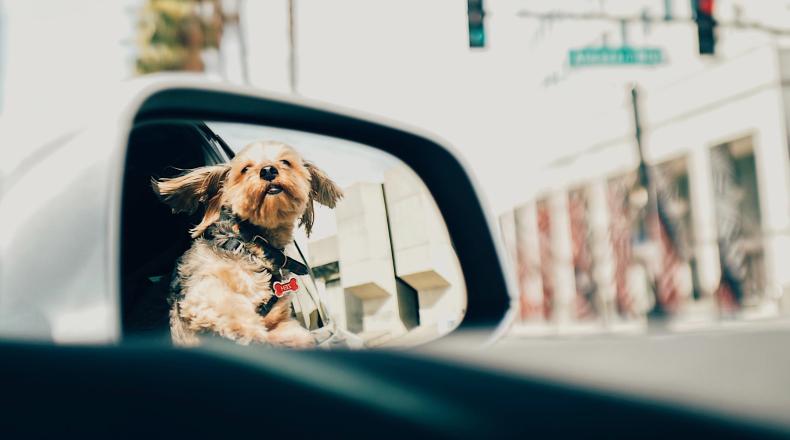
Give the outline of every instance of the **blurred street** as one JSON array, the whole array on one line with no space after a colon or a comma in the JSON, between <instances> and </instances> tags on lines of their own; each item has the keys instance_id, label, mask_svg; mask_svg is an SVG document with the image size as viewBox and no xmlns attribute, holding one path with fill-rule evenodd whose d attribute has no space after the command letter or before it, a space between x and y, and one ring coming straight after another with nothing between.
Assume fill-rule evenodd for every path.
<instances>
[{"instance_id":1,"label":"blurred street","mask_svg":"<svg viewBox=\"0 0 790 440\"><path fill-rule=\"evenodd\" d=\"M677 406L683 406L704 412L714 409L725 414L747 415L752 421L788 428L790 424L787 413L790 402L790 352L786 349L790 338L790 319L777 319L749 323L734 321L692 330L674 331L662 324L652 325L647 333L636 335L627 333L566 336L549 335L525 337L512 335L483 350L468 351L461 348L469 342L462 339L442 341L426 349L428 353L482 366L567 385L578 385L617 393L629 399L644 397Z\"/></svg>"},{"instance_id":2,"label":"blurred street","mask_svg":"<svg viewBox=\"0 0 790 440\"><path fill-rule=\"evenodd\" d=\"M790 357L786 348L790 337L790 320L775 320L749 323L732 322L693 331L673 332L660 325L652 326L645 338L602 336L582 338L509 339L496 349L509 354L498 359L497 366L515 368L551 377L611 388L632 394L656 397L670 402L693 406L701 404L727 411L745 412L755 419L790 426L787 416L790 399L786 391L790 386Z\"/></svg>"}]
</instances>

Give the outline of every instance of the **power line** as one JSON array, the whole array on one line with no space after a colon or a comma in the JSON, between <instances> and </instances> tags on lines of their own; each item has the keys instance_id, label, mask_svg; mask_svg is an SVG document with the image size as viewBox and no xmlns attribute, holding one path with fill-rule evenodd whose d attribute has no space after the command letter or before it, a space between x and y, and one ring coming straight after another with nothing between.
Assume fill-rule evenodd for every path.
<instances>
[{"instance_id":1,"label":"power line","mask_svg":"<svg viewBox=\"0 0 790 440\"><path fill-rule=\"evenodd\" d=\"M535 18L543 20L568 20L591 21L606 21L616 23L628 22L651 23L680 23L697 24L693 18L672 18L668 20L664 17L653 17L645 14L626 16L617 16L594 12L587 13L587 12L578 13L574 12L536 12L524 10L519 10L516 15L521 18ZM790 28L784 28L772 27L756 22L735 21L733 22L717 22L717 27L721 27L744 30L759 30L770 34L784 36L782 35L790 36Z\"/></svg>"}]
</instances>

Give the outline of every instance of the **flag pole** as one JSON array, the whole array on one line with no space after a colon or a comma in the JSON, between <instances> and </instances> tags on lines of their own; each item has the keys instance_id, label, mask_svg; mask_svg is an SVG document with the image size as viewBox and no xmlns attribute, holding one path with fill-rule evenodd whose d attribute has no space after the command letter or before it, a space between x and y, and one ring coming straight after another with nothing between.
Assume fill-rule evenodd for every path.
<instances>
[{"instance_id":1,"label":"flag pole","mask_svg":"<svg viewBox=\"0 0 790 440\"><path fill-rule=\"evenodd\" d=\"M639 163L638 168L638 175L639 183L647 194L647 201L645 207L645 220L646 234L649 241L660 247L660 231L657 194L654 180L651 175L651 171L645 158L642 123L639 110L640 96L639 86L633 83L630 90L631 96L632 111L634 122L634 137L637 149ZM650 272L654 286L653 291L654 301L653 313L664 311L659 296L657 278L658 274Z\"/></svg>"}]
</instances>

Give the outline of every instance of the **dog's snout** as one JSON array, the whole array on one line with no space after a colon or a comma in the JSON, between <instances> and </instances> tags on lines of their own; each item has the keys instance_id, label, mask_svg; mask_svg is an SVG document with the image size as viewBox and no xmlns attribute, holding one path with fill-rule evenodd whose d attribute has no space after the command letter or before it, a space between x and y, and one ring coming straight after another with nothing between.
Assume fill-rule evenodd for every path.
<instances>
[{"instance_id":1,"label":"dog's snout","mask_svg":"<svg viewBox=\"0 0 790 440\"><path fill-rule=\"evenodd\" d=\"M265 180L267 181L271 181L275 179L278 174L278 170L275 167L271 166L266 166L261 169L260 173L260 177Z\"/></svg>"}]
</instances>

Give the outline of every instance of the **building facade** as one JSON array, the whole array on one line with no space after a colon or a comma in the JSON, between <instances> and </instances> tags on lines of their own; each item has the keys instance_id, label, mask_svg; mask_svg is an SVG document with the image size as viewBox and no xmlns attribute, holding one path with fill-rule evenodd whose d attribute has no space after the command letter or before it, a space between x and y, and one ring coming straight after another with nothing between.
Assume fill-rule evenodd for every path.
<instances>
[{"instance_id":1,"label":"building facade","mask_svg":"<svg viewBox=\"0 0 790 440\"><path fill-rule=\"evenodd\" d=\"M726 25L734 23L738 2L717 2L721 9L717 56L683 63L692 47L678 47L672 39L663 39L660 27L638 35L638 44L662 47L669 61L665 71L637 72L614 82L623 93L618 103L595 107L570 135L561 134L547 143L562 143L564 151L541 174L522 201L500 218L504 236L518 274L523 320L542 319L559 323L593 318L608 324L640 318L658 310L675 317L688 315L692 310L708 317L736 316L740 317L777 316L790 311L790 278L785 267L790 259L790 167L788 156L790 101L790 54L785 36L761 30L744 30ZM626 94L633 83L640 86L639 112L644 156L657 195L650 198L640 178L633 108ZM561 94L575 82L596 83L586 72L573 72L565 82L556 83L550 93ZM657 222L647 217L649 200L657 200L661 207ZM672 38L686 31L686 44L694 42L693 23L672 32ZM534 303L551 303L551 310L536 315Z\"/></svg>"},{"instance_id":2,"label":"building facade","mask_svg":"<svg viewBox=\"0 0 790 440\"><path fill-rule=\"evenodd\" d=\"M383 182L358 182L344 188L344 196L335 209L336 234L307 242L309 259L316 275L319 291L323 291L330 314L340 328L359 335L366 345L409 345L430 340L448 332L459 324L465 310L466 292L461 271L440 212L421 180L407 166L400 164L385 172Z\"/></svg>"}]
</instances>

